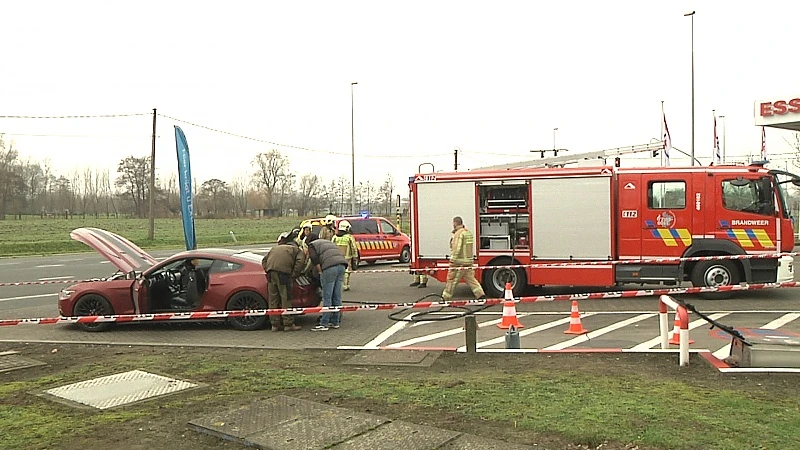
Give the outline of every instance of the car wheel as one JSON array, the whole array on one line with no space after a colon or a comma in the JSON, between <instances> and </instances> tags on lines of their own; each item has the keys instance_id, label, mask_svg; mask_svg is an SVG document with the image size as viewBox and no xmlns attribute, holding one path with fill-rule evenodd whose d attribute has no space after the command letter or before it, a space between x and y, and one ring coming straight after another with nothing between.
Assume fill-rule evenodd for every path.
<instances>
[{"instance_id":1,"label":"car wheel","mask_svg":"<svg viewBox=\"0 0 800 450\"><path fill-rule=\"evenodd\" d=\"M506 282L510 282L512 287L512 292L515 297L521 296L527 286L527 277L525 271L520 268L498 268L496 269L489 269L484 272L482 284L486 295L490 298L503 298L505 294L505 288ZM490 265L500 265L513 264L511 262L497 261Z\"/></svg>"},{"instance_id":2,"label":"car wheel","mask_svg":"<svg viewBox=\"0 0 800 450\"><path fill-rule=\"evenodd\" d=\"M100 295L94 294L89 294L79 298L74 307L73 312L73 316L105 316L114 314L112 306L105 298ZM114 324L111 322L103 322L101 323L79 323L77 324L80 329L90 332L100 332L108 329Z\"/></svg>"},{"instance_id":3,"label":"car wheel","mask_svg":"<svg viewBox=\"0 0 800 450\"><path fill-rule=\"evenodd\" d=\"M411 256L410 248L408 246L404 246L400 254L399 262L404 264L410 262Z\"/></svg>"},{"instance_id":4,"label":"car wheel","mask_svg":"<svg viewBox=\"0 0 800 450\"><path fill-rule=\"evenodd\" d=\"M225 309L229 311L250 310L260 310L267 309L267 301L259 294L252 291L241 291L233 295L228 301ZM229 317L228 322L236 329L246 331L250 331L262 328L267 320L267 316L243 316L241 317Z\"/></svg>"},{"instance_id":5,"label":"car wheel","mask_svg":"<svg viewBox=\"0 0 800 450\"><path fill-rule=\"evenodd\" d=\"M696 287L716 287L733 285L738 284L740 280L740 276L738 268L732 261L726 260L718 261L706 261L698 262L693 269L691 275L692 284ZM702 293L701 297L708 299L724 299L732 296L732 292L713 292L711 293Z\"/></svg>"}]
</instances>

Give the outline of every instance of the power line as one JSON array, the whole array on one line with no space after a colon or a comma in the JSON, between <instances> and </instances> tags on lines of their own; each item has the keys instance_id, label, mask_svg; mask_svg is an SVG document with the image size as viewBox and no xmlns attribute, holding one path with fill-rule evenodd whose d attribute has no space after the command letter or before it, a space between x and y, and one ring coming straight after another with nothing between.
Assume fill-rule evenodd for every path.
<instances>
[{"instance_id":1,"label":"power line","mask_svg":"<svg viewBox=\"0 0 800 450\"><path fill-rule=\"evenodd\" d=\"M251 137L184 120L159 113L158 116L178 122L214 132L234 137L284 148L288 148L315 153L321 153L339 156L349 156L349 153L316 149L288 144L282 144L264 139ZM73 115L32 116L24 115L0 115L0 119L86 119L131 117L152 115L152 113L130 113L126 114ZM108 137L110 136L80 135L60 135L38 134L5 133L11 135L37 137L78 137L82 138L99 137ZM419 158L421 155L377 155L366 153L359 155L359 158L397 158L406 159ZM496 156L521 157L518 153L474 152L481 155ZM449 157L451 153L441 153L439 154L427 154L426 157Z\"/></svg>"},{"instance_id":2,"label":"power line","mask_svg":"<svg viewBox=\"0 0 800 450\"><path fill-rule=\"evenodd\" d=\"M105 118L128 117L149 115L152 113L131 113L129 114L113 114L91 115L72 115L50 116L36 116L14 115L0 115L0 119L76 119L99 118Z\"/></svg>"},{"instance_id":3,"label":"power line","mask_svg":"<svg viewBox=\"0 0 800 450\"><path fill-rule=\"evenodd\" d=\"M315 149L305 147L279 143L267 140L238 134L195 123L158 113L159 116L175 121L222 134L261 143L265 143L270 145L317 153L322 153L340 156L350 156L350 153L344 152L338 152ZM419 158L421 155L374 155L368 153L364 154L358 154L359 158ZM449 154L444 153L440 154L427 155L430 156L449 156Z\"/></svg>"}]
</instances>

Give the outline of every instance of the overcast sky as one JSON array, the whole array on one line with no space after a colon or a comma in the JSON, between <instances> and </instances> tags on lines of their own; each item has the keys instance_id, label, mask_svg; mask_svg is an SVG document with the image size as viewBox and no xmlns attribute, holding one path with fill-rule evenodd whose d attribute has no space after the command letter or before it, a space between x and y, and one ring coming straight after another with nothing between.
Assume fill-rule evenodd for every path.
<instances>
[{"instance_id":1,"label":"overcast sky","mask_svg":"<svg viewBox=\"0 0 800 450\"><path fill-rule=\"evenodd\" d=\"M550 148L554 145L578 153L647 143L660 135L662 100L674 146L688 152L691 147L691 18L683 16L694 9L696 155L707 165L712 155L712 109L724 116L727 157L747 157L760 151L760 129L754 126L753 105L755 100L789 99L800 95L796 18L800 17L800 1L731 2L727 1L367 1L201 2L163 1L2 1L0 93L0 115L52 116L142 113L148 115L99 119L0 119L0 129L24 157L50 161L61 174L89 165L115 170L117 162L127 156L149 156L153 107L166 116L267 142L237 138L159 116L156 165L160 177L177 171L173 125L181 125L188 139L194 179L246 177L255 154L275 148L290 157L293 171L318 174L326 180L351 176L351 82L357 82L353 90L356 182L371 180L379 185L390 173L400 190L421 163L433 163L436 170L453 169L453 149L459 147L460 170L531 158L530 149ZM790 132L767 130L767 147L771 154L788 153ZM673 153L673 165L689 163Z\"/></svg>"}]
</instances>

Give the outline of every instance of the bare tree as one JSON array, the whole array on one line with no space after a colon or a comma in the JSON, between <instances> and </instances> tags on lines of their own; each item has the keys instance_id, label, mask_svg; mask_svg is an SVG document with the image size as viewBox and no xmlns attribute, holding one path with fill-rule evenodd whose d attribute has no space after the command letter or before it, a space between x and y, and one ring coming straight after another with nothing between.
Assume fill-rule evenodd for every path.
<instances>
[{"instance_id":1,"label":"bare tree","mask_svg":"<svg viewBox=\"0 0 800 450\"><path fill-rule=\"evenodd\" d=\"M54 187L55 204L58 209L60 214L63 213L66 217L71 211L71 200L73 196L71 183L69 179L62 175L55 180Z\"/></svg>"},{"instance_id":2,"label":"bare tree","mask_svg":"<svg viewBox=\"0 0 800 450\"><path fill-rule=\"evenodd\" d=\"M784 137L784 139L790 146L793 150L794 156L792 163L795 167L800 167L800 132L795 132L792 134L792 138L788 139Z\"/></svg>"},{"instance_id":3,"label":"bare tree","mask_svg":"<svg viewBox=\"0 0 800 450\"><path fill-rule=\"evenodd\" d=\"M6 145L2 134L0 134L0 220L4 219L8 210L12 203L17 203L20 209L24 201L25 185L21 166L17 160L18 156L18 152L14 150L12 144Z\"/></svg>"},{"instance_id":4,"label":"bare tree","mask_svg":"<svg viewBox=\"0 0 800 450\"><path fill-rule=\"evenodd\" d=\"M85 214L86 209L85 204L84 186L81 174L76 168L70 175L71 191L71 195L69 204L69 208L72 213L80 207L81 211L80 212Z\"/></svg>"},{"instance_id":5,"label":"bare tree","mask_svg":"<svg viewBox=\"0 0 800 450\"><path fill-rule=\"evenodd\" d=\"M219 215L221 207L225 208L225 203L229 204L232 197L230 190L226 182L216 179L211 179L202 183L198 197L198 199L207 203L207 212L212 213L216 216ZM227 209L223 209L222 212L226 213Z\"/></svg>"},{"instance_id":6,"label":"bare tree","mask_svg":"<svg viewBox=\"0 0 800 450\"><path fill-rule=\"evenodd\" d=\"M100 173L98 181L100 198L102 199L106 216L109 217L112 213L116 216L118 212L114 199L114 193L111 186L109 170L107 169Z\"/></svg>"},{"instance_id":7,"label":"bare tree","mask_svg":"<svg viewBox=\"0 0 800 450\"><path fill-rule=\"evenodd\" d=\"M337 182L337 192L339 195L339 206L338 210L340 216L349 215L350 211L350 203L349 205L350 196L346 194L351 190L348 181L344 176L340 176ZM345 204L345 199L348 199L348 204ZM347 214L344 212L347 211Z\"/></svg>"},{"instance_id":8,"label":"bare tree","mask_svg":"<svg viewBox=\"0 0 800 450\"><path fill-rule=\"evenodd\" d=\"M91 167L85 167L83 173L82 182L83 180L83 212L85 213L89 212L97 218L97 210L98 206L97 201L97 187L95 183L95 173ZM91 205L91 211L89 211L89 205Z\"/></svg>"},{"instance_id":9,"label":"bare tree","mask_svg":"<svg viewBox=\"0 0 800 450\"><path fill-rule=\"evenodd\" d=\"M43 202L44 198L46 181L43 170L39 164L28 158L22 165L22 174L26 188L24 195L25 207L28 213L42 213L44 208Z\"/></svg>"},{"instance_id":10,"label":"bare tree","mask_svg":"<svg viewBox=\"0 0 800 450\"><path fill-rule=\"evenodd\" d=\"M133 205L133 212L135 216L141 218L145 217L145 212L147 203L150 163L150 157L143 157L137 158L132 155L120 161L117 171L119 176L115 182L116 186L122 189L122 194L131 200Z\"/></svg>"},{"instance_id":11,"label":"bare tree","mask_svg":"<svg viewBox=\"0 0 800 450\"><path fill-rule=\"evenodd\" d=\"M320 191L320 181L317 175L311 175L307 174L301 176L299 186L297 212L298 215L303 216L307 215Z\"/></svg>"},{"instance_id":12,"label":"bare tree","mask_svg":"<svg viewBox=\"0 0 800 450\"><path fill-rule=\"evenodd\" d=\"M161 183L159 180L158 189L161 193L162 203L168 212L173 216L179 215L181 206L177 175L173 173L167 179L166 183Z\"/></svg>"},{"instance_id":13,"label":"bare tree","mask_svg":"<svg viewBox=\"0 0 800 450\"><path fill-rule=\"evenodd\" d=\"M289 167L289 160L280 153L276 148L265 153L259 153L255 158L252 163L256 168L256 172L253 176L255 181L259 187L263 189L266 195L266 200L268 209L275 209L275 194L279 187L285 189L285 182L284 178L288 175Z\"/></svg>"},{"instance_id":14,"label":"bare tree","mask_svg":"<svg viewBox=\"0 0 800 450\"><path fill-rule=\"evenodd\" d=\"M394 181L390 174L387 174L387 177L381 186L379 190L379 195L382 205L384 209L384 214L391 214L392 209L393 195Z\"/></svg>"},{"instance_id":15,"label":"bare tree","mask_svg":"<svg viewBox=\"0 0 800 450\"><path fill-rule=\"evenodd\" d=\"M294 190L294 186L296 179L296 175L292 173L286 173L280 178L279 191L279 200L278 209L281 216L286 214L287 205L287 201L289 197L293 194Z\"/></svg>"},{"instance_id":16,"label":"bare tree","mask_svg":"<svg viewBox=\"0 0 800 450\"><path fill-rule=\"evenodd\" d=\"M248 206L248 189L247 182L241 177L235 177L231 184L231 193L233 197L234 213L235 216L244 216L247 214Z\"/></svg>"}]
</instances>

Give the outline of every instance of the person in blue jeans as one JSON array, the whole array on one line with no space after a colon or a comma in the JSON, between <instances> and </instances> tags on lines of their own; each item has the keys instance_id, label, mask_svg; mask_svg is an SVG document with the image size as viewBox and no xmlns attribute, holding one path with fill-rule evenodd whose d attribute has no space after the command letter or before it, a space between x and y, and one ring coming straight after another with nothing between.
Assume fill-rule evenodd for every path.
<instances>
[{"instance_id":1,"label":"person in blue jeans","mask_svg":"<svg viewBox=\"0 0 800 450\"><path fill-rule=\"evenodd\" d=\"M348 263L338 246L329 240L319 239L317 235L312 233L305 239L308 246L308 256L312 264L320 274L323 296L323 307L329 307L342 306L342 291L344 276ZM326 312L321 315L320 323L311 331L327 331L332 328L339 329L341 320L341 312Z\"/></svg>"}]
</instances>

